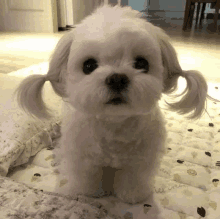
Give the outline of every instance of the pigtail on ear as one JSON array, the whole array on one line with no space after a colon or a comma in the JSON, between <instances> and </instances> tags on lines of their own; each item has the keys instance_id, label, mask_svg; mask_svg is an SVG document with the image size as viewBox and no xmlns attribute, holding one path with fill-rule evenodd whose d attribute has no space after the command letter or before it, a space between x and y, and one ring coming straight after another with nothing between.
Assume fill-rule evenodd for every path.
<instances>
[{"instance_id":1,"label":"pigtail on ear","mask_svg":"<svg viewBox=\"0 0 220 219\"><path fill-rule=\"evenodd\" d=\"M73 30L64 35L59 41L49 59L49 69L47 75L47 77L51 83L52 86L56 94L62 97L66 97L65 86L65 79L67 76L67 64L70 52L70 49L73 41L74 35L74 30Z\"/></svg>"},{"instance_id":2,"label":"pigtail on ear","mask_svg":"<svg viewBox=\"0 0 220 219\"><path fill-rule=\"evenodd\" d=\"M14 98L16 94L16 96L19 107L25 111L25 112L31 116L35 116L39 118L51 118L50 111L46 106L42 98L42 92L43 86L46 81L46 77L43 75L31 75L22 81L19 86L15 91L14 94Z\"/></svg>"},{"instance_id":3,"label":"pigtail on ear","mask_svg":"<svg viewBox=\"0 0 220 219\"><path fill-rule=\"evenodd\" d=\"M182 72L181 76L185 78L186 82L186 86L185 90L181 93L180 94L172 95L172 98L176 98L182 96L183 96L181 100L177 102L173 103L167 103L167 101L165 101L169 107L169 109L173 111L177 111L181 115L189 113L192 111L194 112L190 115L185 118L190 119L199 119L203 114L205 110L208 114L207 109L207 98L213 101L220 102L220 101L214 98L213 98L207 94L208 90L208 86L206 80L202 74L199 71L195 70L190 70L186 71L182 71Z\"/></svg>"},{"instance_id":4,"label":"pigtail on ear","mask_svg":"<svg viewBox=\"0 0 220 219\"><path fill-rule=\"evenodd\" d=\"M163 93L168 94L172 93L173 92L177 89L179 76L182 76L182 69L179 63L176 51L172 45L170 44L171 39L166 33L164 30L158 27L152 25L153 29L152 33L154 34L158 42L160 47L164 70L163 77Z\"/></svg>"},{"instance_id":5,"label":"pigtail on ear","mask_svg":"<svg viewBox=\"0 0 220 219\"><path fill-rule=\"evenodd\" d=\"M208 88L206 81L202 74L198 71L194 70L187 71L183 71L179 63L177 54L174 48L170 43L171 39L169 37L165 32L165 31L157 27L154 27L154 33L158 40L161 51L162 59L164 67L164 75L163 73L164 80L164 84L163 93L168 95L172 98L183 97L179 101L171 103L165 101L168 106L168 110L175 111L181 115L189 113L193 111L190 115L185 118L189 119L199 119L207 108L206 102L207 98L213 100L218 101L211 97L207 94ZM178 85L178 80L181 75L186 81L186 87L184 91L180 94L174 95L170 94L177 89Z\"/></svg>"},{"instance_id":6,"label":"pigtail on ear","mask_svg":"<svg viewBox=\"0 0 220 219\"><path fill-rule=\"evenodd\" d=\"M193 70L189 70L191 71L184 71L183 70L182 75L186 80L186 87L184 91L181 94L173 95L174 98L178 97L183 96L181 100L177 102L171 103L167 103L169 102L165 101L169 107L170 110L175 111L181 115L189 113L192 111L194 112L188 116L187 115L187 119L199 119L207 108L206 102L207 94L208 87L205 79L199 71Z\"/></svg>"},{"instance_id":7,"label":"pigtail on ear","mask_svg":"<svg viewBox=\"0 0 220 219\"><path fill-rule=\"evenodd\" d=\"M34 117L42 119L48 119L52 117L51 111L49 109L45 104L43 100L42 93L44 83L48 80L50 81L54 90L59 96L64 97L66 96L65 91L65 78L67 74L67 64L71 46L73 39L73 32L71 31L63 36L59 41L53 53L50 58L49 69L47 75L32 75L23 80L14 93L14 97L16 96L18 104L25 112Z\"/></svg>"}]
</instances>

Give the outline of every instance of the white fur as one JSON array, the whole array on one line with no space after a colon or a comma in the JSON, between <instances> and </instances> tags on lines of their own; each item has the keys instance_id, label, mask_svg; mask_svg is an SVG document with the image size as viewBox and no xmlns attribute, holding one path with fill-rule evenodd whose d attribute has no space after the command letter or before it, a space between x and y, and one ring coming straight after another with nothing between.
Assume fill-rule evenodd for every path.
<instances>
[{"instance_id":1,"label":"white fur","mask_svg":"<svg viewBox=\"0 0 220 219\"><path fill-rule=\"evenodd\" d=\"M176 89L179 76L185 77L187 84L185 95L179 102L168 104L169 108L183 114L194 111L188 118L198 119L205 109L206 97L211 98L207 94L207 85L203 76L197 71L183 71L179 64L176 52L164 31L143 19L138 11L133 10L129 7L122 8L118 6L113 7L104 5L87 17L72 31L61 38L50 60L49 70L46 79L50 81L57 94L64 98L66 108L61 130L62 136L60 141L61 149L59 153L64 165L62 169L66 171L69 181L69 188L59 189L66 194L84 194L90 196L101 196L105 193L115 195L125 202L132 203L143 202L152 191L153 180L165 150L166 136L165 123L158 104L162 93L169 94ZM22 108L31 114L40 118L48 118L50 114L42 99L41 91L46 77L39 76L31 76L24 80L18 89L18 101ZM130 81L127 91L120 94L129 102L127 104L117 105L105 105L107 101L112 98L112 93L105 83L106 78L114 73L125 73ZM148 60L150 68L148 74L132 67L136 55L142 55ZM82 71L83 62L92 57L98 61L99 67L87 76Z\"/></svg>"}]
</instances>

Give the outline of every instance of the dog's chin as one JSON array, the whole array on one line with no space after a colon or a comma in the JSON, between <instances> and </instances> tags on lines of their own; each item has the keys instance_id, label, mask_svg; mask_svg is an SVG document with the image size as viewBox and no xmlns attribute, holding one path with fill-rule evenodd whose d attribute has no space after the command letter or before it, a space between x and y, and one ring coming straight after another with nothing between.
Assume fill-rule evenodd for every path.
<instances>
[{"instance_id":1,"label":"dog's chin","mask_svg":"<svg viewBox=\"0 0 220 219\"><path fill-rule=\"evenodd\" d=\"M114 105L117 106L127 104L129 103L123 98L121 97L115 97L111 99L104 104L110 105Z\"/></svg>"},{"instance_id":2,"label":"dog's chin","mask_svg":"<svg viewBox=\"0 0 220 219\"><path fill-rule=\"evenodd\" d=\"M91 101L77 102L73 101L71 104L74 108L75 109L89 115L94 116L100 115L113 116L132 116L136 115L147 114L151 112L152 108L152 104L147 103L145 104L135 104L135 101L133 101L129 98L127 96L119 95L112 95L114 96L110 97L106 100L100 99L96 98L95 101Z\"/></svg>"}]
</instances>

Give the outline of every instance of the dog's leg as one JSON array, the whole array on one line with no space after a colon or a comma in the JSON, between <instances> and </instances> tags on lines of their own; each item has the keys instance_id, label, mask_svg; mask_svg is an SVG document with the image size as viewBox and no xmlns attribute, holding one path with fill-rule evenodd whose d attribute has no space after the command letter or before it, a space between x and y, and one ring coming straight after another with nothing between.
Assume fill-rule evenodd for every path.
<instances>
[{"instance_id":1,"label":"dog's leg","mask_svg":"<svg viewBox=\"0 0 220 219\"><path fill-rule=\"evenodd\" d=\"M145 131L149 134L145 136L151 136L144 139L144 145L140 148L145 148L147 144L147 149L143 152L143 157L136 156L132 156L132 157L127 164L127 166L125 165L122 170L116 171L114 181L114 189L118 198L125 202L133 204L137 203L141 203L145 201L148 197L154 190L154 176L156 175L159 168L160 164L162 158L165 153L166 136L166 132L164 127L161 123L160 132L151 132L148 130Z\"/></svg>"},{"instance_id":2,"label":"dog's leg","mask_svg":"<svg viewBox=\"0 0 220 219\"><path fill-rule=\"evenodd\" d=\"M102 172L102 168L100 167L91 167L87 169L82 165L79 170L71 170L68 175L64 174L60 176L59 180L59 184L57 190L58 193L61 193L65 195L75 196L80 195L84 195L92 197L99 197L104 196L104 192L101 187ZM62 182L64 178L67 183L63 186L62 187Z\"/></svg>"},{"instance_id":3,"label":"dog's leg","mask_svg":"<svg viewBox=\"0 0 220 219\"><path fill-rule=\"evenodd\" d=\"M73 189L77 194L81 194L92 197L100 197L104 195L104 192L101 187L101 183L103 172L102 167L98 166L94 166L80 162L79 166L75 168L74 169L72 173L73 174L71 178L70 176L70 182Z\"/></svg>"},{"instance_id":4,"label":"dog's leg","mask_svg":"<svg viewBox=\"0 0 220 219\"><path fill-rule=\"evenodd\" d=\"M115 174L114 183L114 189L118 198L127 203L131 204L140 203L144 202L153 191L153 177L152 170L144 165L142 169L141 170L141 165L139 168L127 167L122 170L118 170Z\"/></svg>"},{"instance_id":5,"label":"dog's leg","mask_svg":"<svg viewBox=\"0 0 220 219\"><path fill-rule=\"evenodd\" d=\"M102 179L103 171L101 166L94 165L92 162L90 162L77 158L77 156L71 156L71 154L65 154L65 161L60 165L58 169L61 174L57 177L59 178L58 183L58 190L57 192L60 193L67 195L75 196L77 195L98 196L104 195L104 192L99 188L101 188L100 183ZM59 183L63 181L64 178L66 182L63 186L62 183Z\"/></svg>"},{"instance_id":6,"label":"dog's leg","mask_svg":"<svg viewBox=\"0 0 220 219\"><path fill-rule=\"evenodd\" d=\"M114 188L113 188L115 173L117 170L117 169L109 167L103 167L102 185L102 187L103 191L104 189L105 195L106 196L115 196L114 192Z\"/></svg>"},{"instance_id":7,"label":"dog's leg","mask_svg":"<svg viewBox=\"0 0 220 219\"><path fill-rule=\"evenodd\" d=\"M59 188L59 192L72 196L80 194L90 196L99 196L103 194L103 192L100 188L100 184L102 179L103 172L102 167L97 160L98 160L98 155L96 156L100 151L96 152L96 148L91 145L95 145L92 134L90 136L91 131L89 126L84 124L85 123L81 117L83 117L79 114L67 115L62 123L62 136L59 143L61 149L56 151L57 160L61 160L61 164L59 168L61 174L64 176L67 183L63 186ZM72 117L77 118L74 123L69 122L68 118Z\"/></svg>"}]
</instances>

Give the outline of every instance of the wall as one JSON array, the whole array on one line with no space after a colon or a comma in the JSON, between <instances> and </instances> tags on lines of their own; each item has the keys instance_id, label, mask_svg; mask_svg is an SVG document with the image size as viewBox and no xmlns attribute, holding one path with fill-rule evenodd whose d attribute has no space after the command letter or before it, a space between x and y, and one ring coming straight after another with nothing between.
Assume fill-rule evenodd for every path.
<instances>
[{"instance_id":1,"label":"wall","mask_svg":"<svg viewBox=\"0 0 220 219\"><path fill-rule=\"evenodd\" d=\"M152 10L157 10L174 11L185 11L186 0L149 0L149 9ZM210 9L210 4L207 4L206 7L205 13L213 12L213 9Z\"/></svg>"},{"instance_id":2,"label":"wall","mask_svg":"<svg viewBox=\"0 0 220 219\"><path fill-rule=\"evenodd\" d=\"M147 4L149 0L129 0L128 5L132 7L134 9L140 11L145 10L147 6ZM150 0L153 1L155 0Z\"/></svg>"},{"instance_id":3,"label":"wall","mask_svg":"<svg viewBox=\"0 0 220 219\"><path fill-rule=\"evenodd\" d=\"M74 0L66 0L66 5L67 11L66 9L67 13L66 17L67 21L67 25L73 25L74 24L73 19L74 21L73 14L73 2L72 1Z\"/></svg>"},{"instance_id":4,"label":"wall","mask_svg":"<svg viewBox=\"0 0 220 219\"><path fill-rule=\"evenodd\" d=\"M130 0L121 0L121 5L123 6L128 5L128 1L132 1ZM109 0L109 2L111 5L115 5L118 4L118 0Z\"/></svg>"}]
</instances>

